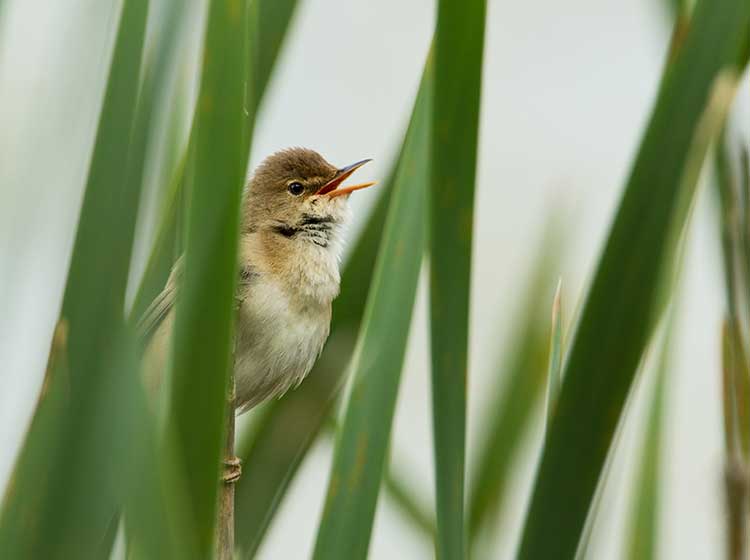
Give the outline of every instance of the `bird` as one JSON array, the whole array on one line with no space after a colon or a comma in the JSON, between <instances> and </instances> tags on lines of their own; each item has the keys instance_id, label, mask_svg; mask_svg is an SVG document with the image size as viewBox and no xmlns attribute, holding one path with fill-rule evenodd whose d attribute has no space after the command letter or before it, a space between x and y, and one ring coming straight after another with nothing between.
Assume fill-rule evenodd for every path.
<instances>
[{"instance_id":1,"label":"bird","mask_svg":"<svg viewBox=\"0 0 750 560\"><path fill-rule=\"evenodd\" d=\"M281 150L264 159L254 171L243 193L239 230L234 352L235 410L240 414L269 399L280 396L300 384L312 368L329 335L333 301L339 293L344 227L351 217L348 201L350 193L372 186L374 181L345 186L344 181L372 159L365 159L341 168L332 165L316 151L298 147ZM163 385L174 324L175 305L180 289L184 266L182 256L175 263L163 290L148 307L138 323L138 330L145 343L144 381L151 395L158 395Z\"/></svg>"}]
</instances>

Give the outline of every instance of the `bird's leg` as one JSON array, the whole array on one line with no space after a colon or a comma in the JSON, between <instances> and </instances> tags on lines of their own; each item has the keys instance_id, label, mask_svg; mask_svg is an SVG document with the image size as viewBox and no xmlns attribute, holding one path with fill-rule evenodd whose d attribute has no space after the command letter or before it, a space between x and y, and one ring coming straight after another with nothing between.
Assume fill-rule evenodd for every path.
<instances>
[{"instance_id":1,"label":"bird's leg","mask_svg":"<svg viewBox=\"0 0 750 560\"><path fill-rule=\"evenodd\" d=\"M234 548L235 541L234 526L235 522L234 509L235 483L241 476L241 462L235 455L234 443L235 431L235 387L233 371L229 371L228 389L225 416L226 428L225 441L223 455L223 467L222 482L217 513L216 552L214 556L217 560L231 560L235 559Z\"/></svg>"},{"instance_id":2,"label":"bird's leg","mask_svg":"<svg viewBox=\"0 0 750 560\"><path fill-rule=\"evenodd\" d=\"M242 465L241 461L238 457L234 456L223 461L224 469L222 479L224 483L229 484L235 483L241 477L242 469L241 465Z\"/></svg>"},{"instance_id":3,"label":"bird's leg","mask_svg":"<svg viewBox=\"0 0 750 560\"><path fill-rule=\"evenodd\" d=\"M223 463L224 467L224 471L222 477L223 482L227 484L231 484L237 481L241 475L241 461L235 454L234 448L235 426L235 416L236 390L233 372L230 376L229 387L229 392L227 396L227 408L226 412L227 426L227 430ZM235 345L233 340L232 348Z\"/></svg>"}]
</instances>

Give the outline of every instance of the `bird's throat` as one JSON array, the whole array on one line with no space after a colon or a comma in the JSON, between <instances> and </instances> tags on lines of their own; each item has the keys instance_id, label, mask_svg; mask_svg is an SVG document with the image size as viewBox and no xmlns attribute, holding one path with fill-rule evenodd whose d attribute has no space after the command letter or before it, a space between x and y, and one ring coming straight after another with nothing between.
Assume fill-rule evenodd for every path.
<instances>
[{"instance_id":1,"label":"bird's throat","mask_svg":"<svg viewBox=\"0 0 750 560\"><path fill-rule=\"evenodd\" d=\"M271 226L271 230L276 234L288 239L305 243L311 243L319 247L328 248L334 245L337 241L339 234L340 225L334 217L330 216L320 216L309 214L303 214L300 220L294 224L280 222Z\"/></svg>"}]
</instances>

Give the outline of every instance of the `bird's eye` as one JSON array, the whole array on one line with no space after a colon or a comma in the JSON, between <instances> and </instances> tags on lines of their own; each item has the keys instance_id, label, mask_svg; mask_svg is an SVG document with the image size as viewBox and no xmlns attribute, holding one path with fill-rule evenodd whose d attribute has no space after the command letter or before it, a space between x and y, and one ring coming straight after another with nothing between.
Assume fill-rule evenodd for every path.
<instances>
[{"instance_id":1,"label":"bird's eye","mask_svg":"<svg viewBox=\"0 0 750 560\"><path fill-rule=\"evenodd\" d=\"M301 195L304 191L304 186L299 182L293 182L288 185L288 191L293 195L297 196Z\"/></svg>"}]
</instances>

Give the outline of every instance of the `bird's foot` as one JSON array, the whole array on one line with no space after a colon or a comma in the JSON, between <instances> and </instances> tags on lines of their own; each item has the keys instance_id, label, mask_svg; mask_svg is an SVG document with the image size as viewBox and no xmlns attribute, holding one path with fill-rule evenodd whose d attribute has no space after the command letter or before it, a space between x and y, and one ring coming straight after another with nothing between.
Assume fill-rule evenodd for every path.
<instances>
[{"instance_id":1,"label":"bird's foot","mask_svg":"<svg viewBox=\"0 0 750 560\"><path fill-rule=\"evenodd\" d=\"M224 472L222 477L223 483L230 484L235 483L240 477L242 472L241 461L237 456L227 459L223 462L224 466Z\"/></svg>"}]
</instances>

